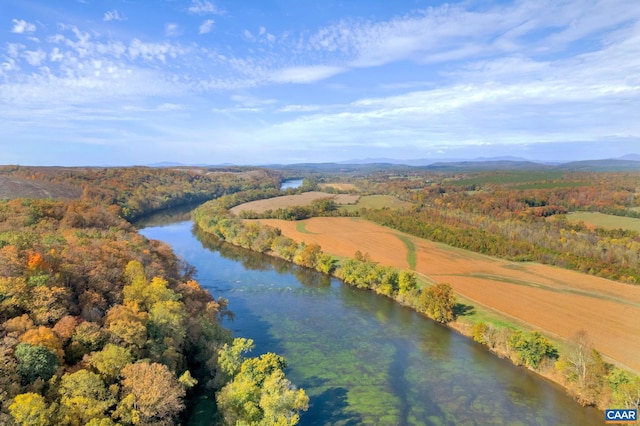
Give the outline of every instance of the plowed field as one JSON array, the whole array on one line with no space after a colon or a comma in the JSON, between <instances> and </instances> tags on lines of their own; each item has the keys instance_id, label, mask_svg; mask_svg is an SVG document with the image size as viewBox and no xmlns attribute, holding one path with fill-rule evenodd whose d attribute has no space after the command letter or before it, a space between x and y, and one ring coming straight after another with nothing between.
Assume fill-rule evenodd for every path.
<instances>
[{"instance_id":1,"label":"plowed field","mask_svg":"<svg viewBox=\"0 0 640 426\"><path fill-rule=\"evenodd\" d=\"M289 195L260 200L249 202L233 207L231 211L236 214L242 211L251 211L261 213L270 210L282 209L295 206L305 206L310 205L313 201L321 199L330 198L337 204L355 204L360 197L359 195L341 194L336 195L322 192L313 191L295 195Z\"/></svg>"},{"instance_id":2,"label":"plowed field","mask_svg":"<svg viewBox=\"0 0 640 426\"><path fill-rule=\"evenodd\" d=\"M339 256L352 257L357 250L369 253L373 261L409 270L408 246L413 246L417 258L415 271L431 281L449 283L459 294L477 303L498 311L507 316L521 320L549 334L567 338L580 329L587 330L597 350L612 360L636 372L640 372L640 286L633 286L554 267L531 263L516 263L489 257L411 236L363 220L350 218L312 218L301 223L277 220L263 220L259 222L280 228L285 235L299 242L316 243L326 252ZM414 243L408 245L402 239Z\"/></svg>"}]
</instances>

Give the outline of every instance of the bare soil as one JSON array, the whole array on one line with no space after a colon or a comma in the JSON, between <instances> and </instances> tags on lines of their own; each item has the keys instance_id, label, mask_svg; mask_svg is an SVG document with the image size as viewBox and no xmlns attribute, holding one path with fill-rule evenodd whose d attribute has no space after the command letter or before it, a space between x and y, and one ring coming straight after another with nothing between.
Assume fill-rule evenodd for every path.
<instances>
[{"instance_id":1,"label":"bare soil","mask_svg":"<svg viewBox=\"0 0 640 426\"><path fill-rule=\"evenodd\" d=\"M27 179L10 176L0 176L0 199L29 198L71 199L80 197L82 191L78 188L76 188L66 185Z\"/></svg>"},{"instance_id":2,"label":"bare soil","mask_svg":"<svg viewBox=\"0 0 640 426\"><path fill-rule=\"evenodd\" d=\"M416 272L433 282L450 284L456 292L478 304L491 308L507 316L524 322L541 331L567 340L577 331L583 329L587 331L596 349L614 363L640 374L640 286L634 286L550 266L532 263L517 263L489 257L418 238L356 218L312 218L297 227L297 223L279 220L263 220L259 222L280 228L285 235L299 242L318 243L326 253L351 258L357 250L368 253L373 261L386 265L408 269L407 248L397 235L404 235L414 243L417 257Z\"/></svg>"},{"instance_id":3,"label":"bare soil","mask_svg":"<svg viewBox=\"0 0 640 426\"><path fill-rule=\"evenodd\" d=\"M338 194L337 195L316 191L311 191L300 194L283 196L249 202L234 207L230 210L235 214L244 211L251 211L259 213L269 210L273 210L282 209L295 206L305 206L309 205L316 200L328 198L341 205L354 204L358 201L360 195Z\"/></svg>"}]
</instances>

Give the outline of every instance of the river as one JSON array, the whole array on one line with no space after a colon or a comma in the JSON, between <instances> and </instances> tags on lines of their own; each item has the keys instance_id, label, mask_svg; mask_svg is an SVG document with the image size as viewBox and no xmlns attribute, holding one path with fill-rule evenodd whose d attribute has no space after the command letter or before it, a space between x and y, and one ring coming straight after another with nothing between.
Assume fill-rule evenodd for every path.
<instances>
[{"instance_id":1,"label":"river","mask_svg":"<svg viewBox=\"0 0 640 426\"><path fill-rule=\"evenodd\" d=\"M148 219L141 233L147 237L164 241L198 270L198 281L216 297L228 298L236 319L226 324L236 336L254 339L256 346L253 356L270 351L284 356L288 362L287 376L310 395L310 409L301 416L301 425L484 425L497 424L520 425L592 425L604 423L604 415L596 410L579 406L559 387L490 353L482 346L382 296L345 285L339 281L279 260L224 244L192 232L192 223L182 217L179 222L173 223L165 218L158 226Z\"/></svg>"}]
</instances>

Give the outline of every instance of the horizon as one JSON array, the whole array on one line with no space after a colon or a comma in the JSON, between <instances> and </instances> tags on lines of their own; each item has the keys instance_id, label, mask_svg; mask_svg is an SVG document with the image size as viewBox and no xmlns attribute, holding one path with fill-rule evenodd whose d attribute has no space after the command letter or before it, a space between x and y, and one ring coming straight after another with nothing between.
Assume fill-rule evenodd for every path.
<instances>
[{"instance_id":1,"label":"horizon","mask_svg":"<svg viewBox=\"0 0 640 426\"><path fill-rule=\"evenodd\" d=\"M52 8L48 2L27 0L3 6L5 19L0 22L0 103L3 163L39 166L119 166L165 162L249 165L343 162L362 158L413 159L466 159L513 156L536 162L565 162L616 158L639 151L640 125L632 112L640 110L640 3L631 0L505 1L414 1L353 3L282 0L244 2L196 0L161 1L153 7L118 0L105 5L86 0L72 1Z\"/></svg>"}]
</instances>

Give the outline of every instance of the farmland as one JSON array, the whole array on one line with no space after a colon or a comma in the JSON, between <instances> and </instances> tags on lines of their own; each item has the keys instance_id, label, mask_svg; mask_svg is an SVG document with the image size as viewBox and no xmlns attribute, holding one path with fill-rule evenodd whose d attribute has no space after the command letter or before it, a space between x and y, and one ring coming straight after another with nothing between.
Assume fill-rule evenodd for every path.
<instances>
[{"instance_id":1,"label":"farmland","mask_svg":"<svg viewBox=\"0 0 640 426\"><path fill-rule=\"evenodd\" d=\"M599 227L607 229L622 229L640 232L640 219L636 218L618 216L594 212L576 212L566 216L570 222L584 222L587 226L594 227Z\"/></svg>"},{"instance_id":2,"label":"farmland","mask_svg":"<svg viewBox=\"0 0 640 426\"><path fill-rule=\"evenodd\" d=\"M268 219L259 222L280 228L285 235L299 242L318 243L326 252L336 256L352 257L357 250L368 253L372 260L382 264L408 269L414 267L421 278L434 283L449 283L457 293L476 304L491 308L508 317L523 321L533 327L554 336L566 339L580 329L588 330L595 348L614 362L638 372L640 368L640 342L637 338L640 333L640 323L631 319L640 317L640 288L580 273L533 263L516 263L493 258L407 235L360 219L348 218L312 218L301 223Z\"/></svg>"},{"instance_id":3,"label":"farmland","mask_svg":"<svg viewBox=\"0 0 640 426\"><path fill-rule=\"evenodd\" d=\"M239 205L231 209L233 213L237 214L244 211L252 211L258 213L262 213L268 210L274 210L297 206L307 206L317 200L324 199L331 199L337 204L355 204L360 196L354 195L340 194L336 195L323 192L313 191L295 195L289 195L260 200L250 202Z\"/></svg>"},{"instance_id":4,"label":"farmland","mask_svg":"<svg viewBox=\"0 0 640 426\"><path fill-rule=\"evenodd\" d=\"M388 208L390 209L407 208L411 207L411 203L400 200L395 197L387 195L369 195L360 197L360 198L355 205L352 204L344 206L343 209L350 212L360 210L361 208L376 209Z\"/></svg>"}]
</instances>

